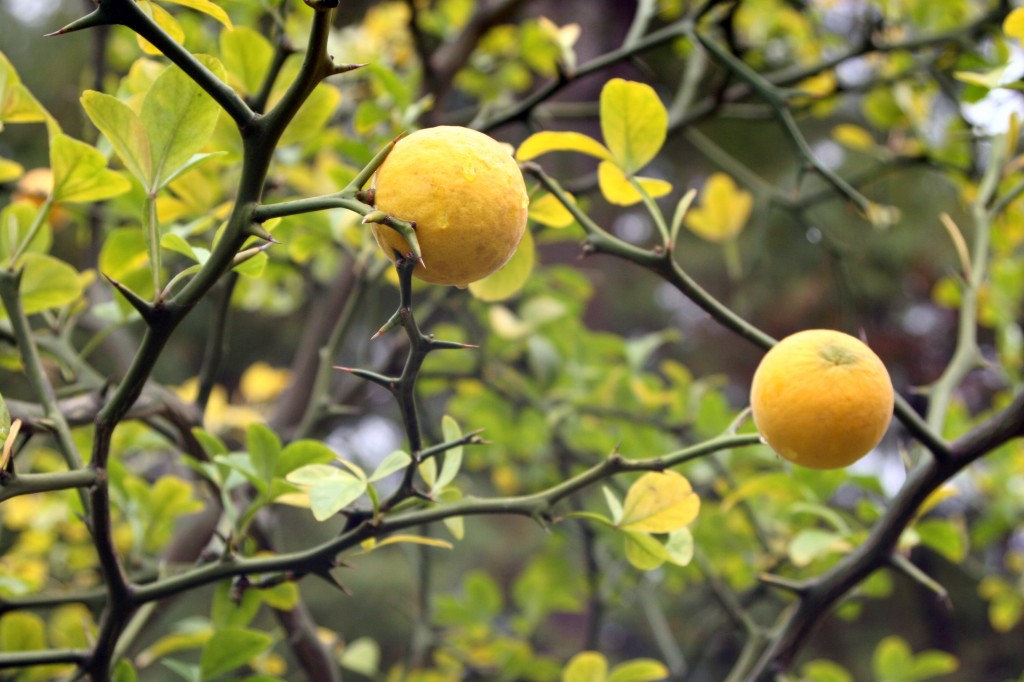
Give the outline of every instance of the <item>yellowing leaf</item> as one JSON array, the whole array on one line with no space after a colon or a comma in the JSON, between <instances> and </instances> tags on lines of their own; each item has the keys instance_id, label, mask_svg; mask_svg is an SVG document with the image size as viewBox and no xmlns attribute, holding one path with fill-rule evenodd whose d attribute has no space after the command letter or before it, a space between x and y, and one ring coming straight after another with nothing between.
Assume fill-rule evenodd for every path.
<instances>
[{"instance_id":1,"label":"yellowing leaf","mask_svg":"<svg viewBox=\"0 0 1024 682\"><path fill-rule=\"evenodd\" d=\"M593 651L585 651L574 656L567 664L562 674L562 682L603 682L607 679L608 667L607 659L600 653Z\"/></svg>"},{"instance_id":2,"label":"yellowing leaf","mask_svg":"<svg viewBox=\"0 0 1024 682\"><path fill-rule=\"evenodd\" d=\"M53 173L53 184L52 197L55 202L90 202L110 198L127 192L131 187L130 182L118 173L107 168L106 158L96 149L90 145L59 133L50 140L50 160Z\"/></svg>"},{"instance_id":3,"label":"yellowing leaf","mask_svg":"<svg viewBox=\"0 0 1024 682\"><path fill-rule=\"evenodd\" d=\"M741 232L750 216L753 204L753 196L750 192L738 188L730 176L723 173L714 173L707 179L699 198L700 205L690 209L685 218L684 224L694 233L709 241L720 243L733 239Z\"/></svg>"},{"instance_id":4,"label":"yellowing leaf","mask_svg":"<svg viewBox=\"0 0 1024 682\"><path fill-rule=\"evenodd\" d=\"M848 148L862 151L872 149L875 145L875 141L870 132L859 126L852 124L839 124L832 129L832 137L835 141Z\"/></svg>"},{"instance_id":5,"label":"yellowing leaf","mask_svg":"<svg viewBox=\"0 0 1024 682\"><path fill-rule=\"evenodd\" d=\"M660 567L668 558L668 552L660 542L652 536L645 533L628 531L624 534L625 544L625 555L630 564L639 570L646 571Z\"/></svg>"},{"instance_id":6,"label":"yellowing leaf","mask_svg":"<svg viewBox=\"0 0 1024 682\"><path fill-rule=\"evenodd\" d=\"M632 174L647 165L661 149L666 137L668 120L667 111L652 87L646 84L615 78L606 83L600 95L600 115L603 138L615 162L627 173Z\"/></svg>"},{"instance_id":7,"label":"yellowing leaf","mask_svg":"<svg viewBox=\"0 0 1024 682\"><path fill-rule=\"evenodd\" d=\"M416 544L447 549L452 549L453 545L449 542L435 538L403 534L388 537L380 541L371 538L361 544L364 553L368 553L376 549L389 545L403 543Z\"/></svg>"},{"instance_id":8,"label":"yellowing leaf","mask_svg":"<svg viewBox=\"0 0 1024 682\"><path fill-rule=\"evenodd\" d=\"M572 214L554 194L546 194L538 199L530 201L528 218L548 227L563 228L572 224L575 220ZM568 194L569 199L575 203L573 196Z\"/></svg>"},{"instance_id":9,"label":"yellowing leaf","mask_svg":"<svg viewBox=\"0 0 1024 682\"><path fill-rule=\"evenodd\" d=\"M609 202L617 205L626 206L635 204L643 200L642 195L623 172L615 163L608 161L602 161L598 168L598 175L599 185L602 193ZM632 179L653 199L668 194L672 189L671 184L666 181L654 178L636 177Z\"/></svg>"},{"instance_id":10,"label":"yellowing leaf","mask_svg":"<svg viewBox=\"0 0 1024 682\"><path fill-rule=\"evenodd\" d=\"M547 153L562 151L573 151L583 153L598 158L607 160L612 158L611 152L597 140L578 132L570 132L543 131L534 134L523 141L516 153L516 160L521 161L528 161Z\"/></svg>"},{"instance_id":11,"label":"yellowing leaf","mask_svg":"<svg viewBox=\"0 0 1024 682\"><path fill-rule=\"evenodd\" d=\"M674 471L646 473L632 485L627 493L623 506L623 514L618 526L623 530L656 533L669 533L685 526L696 518L700 504L700 500L685 477Z\"/></svg>"},{"instance_id":12,"label":"yellowing leaf","mask_svg":"<svg viewBox=\"0 0 1024 682\"><path fill-rule=\"evenodd\" d=\"M608 677L606 682L653 682L666 679L670 674L669 669L659 661L644 658L628 661L614 667Z\"/></svg>"}]
</instances>

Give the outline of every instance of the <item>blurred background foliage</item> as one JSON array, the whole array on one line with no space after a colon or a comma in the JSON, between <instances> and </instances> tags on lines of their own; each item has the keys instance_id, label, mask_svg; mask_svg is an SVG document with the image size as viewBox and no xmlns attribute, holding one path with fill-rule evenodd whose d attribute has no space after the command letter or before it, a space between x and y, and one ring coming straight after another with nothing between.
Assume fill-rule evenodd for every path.
<instances>
[{"instance_id":1,"label":"blurred background foliage","mask_svg":"<svg viewBox=\"0 0 1024 682\"><path fill-rule=\"evenodd\" d=\"M283 139L266 190L271 199L330 193L345 185L381 146L405 129L445 123L477 126L515 147L537 129L576 130L600 139L597 102L603 85L614 76L652 84L668 109L671 133L645 174L670 182L674 190L659 201L667 214L691 187L703 204L713 173L728 174L722 204L748 204L735 236L710 240L693 224L678 237L678 260L695 280L756 326L777 337L808 327L833 327L863 335L888 365L898 391L918 407L954 350L963 265L939 217L945 212L971 242L969 204L990 151L982 137L1005 129L1022 104L1018 90L993 87L1018 77L1020 44L1003 22L1008 6L964 0L747 0L726 4L729 46L745 63L791 88L790 106L815 157L866 195L878 212L866 217L806 166L769 107L718 66L706 62L689 99L680 95L682 73L708 58L680 37L567 83L525 118L504 116L541 87L624 44L638 8L655 9L647 33L662 30L699 3L608 1L343 1L330 46L336 62L369 65L321 85ZM814 473L785 467L765 448L738 450L688 464L684 471L703 500L692 564L639 571L624 558L619 535L573 520L544 533L529 519L469 518L453 552L401 545L356 558L340 574L353 598L309 578L299 586L322 633L354 678L400 679L401 663L425 641L438 648L419 679L552 679L582 649L600 649L612 662L650 656L687 680L725 680L744 643L722 602L734 594L754 619L768 623L785 598L756 582L763 570L796 578L817 575L858 544L904 478L905 439L897 426L877 451L848 472ZM482 429L489 444L466 449L459 495L511 495L540 490L617 450L627 458L652 457L718 435L739 413L761 351L720 326L671 286L629 263L602 256L582 258L580 227L561 215L532 221L538 264L515 297L493 303L460 291L416 287L420 324L440 338L476 344L479 350L430 356L421 375L424 427L431 442L442 441L442 415L451 415L466 430ZM952 609L906 576L880 572L869 579L814 633L792 680L1023 680L1024 456L1015 442L971 469L900 541L920 569L946 588ZM402 426L386 392L338 373L330 393L342 409L303 425L315 351L342 310L372 246L356 215L339 210L284 218L258 274L233 282L226 341L206 403L205 429L243 451L253 422L321 440L368 471L403 443ZM42 38L88 10L90 2L6 0L0 5L0 47L30 91L72 137L98 141L78 99L85 88L140 98L161 69L128 31L107 29ZM208 502L159 430L133 421L117 430L116 539L133 570L152 572ZM1005 399L1019 382L1023 339L1020 331L1022 211L1013 203L994 226L990 278L981 294L981 349L987 362L959 390L945 425L947 436L961 433ZM0 595L21 596L57 586L90 588L98 581L88 535L68 512L73 497L58 494L10 499L1 506ZM212 632L233 624L274 639L248 662L253 671L286 679L303 679L269 610L230 604L223 585L173 600L151 616L130 652L143 680L178 679L167 659L196 663L210 648ZM223 1L233 32L204 14L167 4L190 52L218 55L236 91L255 96L280 36L302 46L311 19L300 2ZM51 216L52 252L81 270L94 267L153 295L134 219L146 197L138 184L96 213L87 205L65 205ZM178 236L168 268L180 270L190 247L206 248L228 203L241 152L238 136L222 119L206 148L226 152L176 180L157 200L162 224ZM128 306L96 284L72 335L100 376L121 376L140 332ZM597 223L631 243L654 244L657 229L643 205L615 206L599 192L594 159L559 153L543 160ZM366 281L335 363L399 371L405 340L394 334L370 341L398 297L386 277ZM211 300L186 319L153 377L187 402L197 398L199 369L209 362L208 332L225 309ZM52 646L78 647L89 614L72 608L0 619L0 642L39 635ZM296 551L340 532L342 520L314 523L307 510L284 508L263 531L277 551ZM48 165L43 125L9 125L0 137L0 155L31 169ZM29 400L13 347L0 342L4 398ZM43 473L62 466L51 448L40 445L21 455L19 467ZM572 500L576 508L607 513L604 497L598 491ZM264 603L287 611L297 594L259 590ZM0 186L0 205L26 199L17 180ZM862 44L866 52L829 69L814 67ZM1003 82L959 75L1008 72ZM872 51L871 45L902 42L910 48ZM621 498L629 486L618 479L606 483ZM951 40L913 42L948 31ZM87 452L89 428L75 429ZM12 679L49 679L47 670ZM450 528L429 531L454 542ZM280 84L299 66L290 59Z\"/></svg>"}]
</instances>

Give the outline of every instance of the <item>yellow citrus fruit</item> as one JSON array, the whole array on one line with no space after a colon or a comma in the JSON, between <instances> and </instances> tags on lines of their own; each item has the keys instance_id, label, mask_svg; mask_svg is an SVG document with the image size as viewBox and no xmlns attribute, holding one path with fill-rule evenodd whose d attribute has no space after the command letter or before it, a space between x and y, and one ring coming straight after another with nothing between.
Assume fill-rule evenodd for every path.
<instances>
[{"instance_id":1,"label":"yellow citrus fruit","mask_svg":"<svg viewBox=\"0 0 1024 682\"><path fill-rule=\"evenodd\" d=\"M833 330L816 329L799 332L785 338L768 351L758 366L753 379L750 399L754 421L764 439L780 456L799 465L816 469L830 469L844 467L860 459L879 443L888 426L894 409L894 392L889 374L878 356L866 345L855 337Z\"/></svg>"},{"instance_id":2,"label":"yellow citrus fruit","mask_svg":"<svg viewBox=\"0 0 1024 682\"><path fill-rule=\"evenodd\" d=\"M462 287L485 277L502 267L514 254L526 227L528 200L523 176L509 149L483 133L458 126L438 126L417 131L398 141L376 173L373 182L376 208L395 218L414 222L423 262L415 268L414 275L429 282ZM397 231L385 225L373 224L372 229L378 243L389 257L411 253L409 245Z\"/></svg>"}]
</instances>

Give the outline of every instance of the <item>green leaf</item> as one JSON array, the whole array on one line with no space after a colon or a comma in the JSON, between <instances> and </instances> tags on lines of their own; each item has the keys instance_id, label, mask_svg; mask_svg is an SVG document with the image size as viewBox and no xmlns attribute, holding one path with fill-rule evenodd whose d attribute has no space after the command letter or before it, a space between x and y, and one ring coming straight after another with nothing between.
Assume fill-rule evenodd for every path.
<instances>
[{"instance_id":1,"label":"green leaf","mask_svg":"<svg viewBox=\"0 0 1024 682\"><path fill-rule=\"evenodd\" d=\"M180 5L199 11L212 17L221 23L226 28L230 30L233 26L229 16L221 7L209 0L162 0L162 1Z\"/></svg>"},{"instance_id":2,"label":"green leaf","mask_svg":"<svg viewBox=\"0 0 1024 682\"><path fill-rule=\"evenodd\" d=\"M297 584L293 582L283 582L272 587L254 590L254 591L264 603L274 609L281 611L289 611L295 608L299 601L300 595Z\"/></svg>"},{"instance_id":3,"label":"green leaf","mask_svg":"<svg viewBox=\"0 0 1024 682\"><path fill-rule=\"evenodd\" d=\"M967 543L964 531L949 519L925 519L913 526L920 538L921 543L943 556L953 563L960 563L967 555Z\"/></svg>"},{"instance_id":4,"label":"green leaf","mask_svg":"<svg viewBox=\"0 0 1024 682\"><path fill-rule=\"evenodd\" d=\"M338 657L338 661L341 666L370 678L375 678L378 672L381 660L381 650L377 642L368 637L360 637L351 642L347 643Z\"/></svg>"},{"instance_id":5,"label":"green leaf","mask_svg":"<svg viewBox=\"0 0 1024 682\"><path fill-rule=\"evenodd\" d=\"M249 454L256 472L259 476L269 483L276 473L277 460L280 455L282 447L279 439L275 433L263 424L253 423L247 428L247 446L249 450Z\"/></svg>"},{"instance_id":6,"label":"green leaf","mask_svg":"<svg viewBox=\"0 0 1024 682\"><path fill-rule=\"evenodd\" d=\"M195 262L200 263L205 261L180 234L169 232L162 235L160 241L161 248L184 256ZM208 258L208 251L206 255Z\"/></svg>"},{"instance_id":7,"label":"green leaf","mask_svg":"<svg viewBox=\"0 0 1024 682\"><path fill-rule=\"evenodd\" d=\"M602 193L609 202L616 205L627 206L641 202L644 198L642 194L632 182L636 182L651 198L656 198L666 195L671 192L672 186L668 181L652 178L636 177L630 178L612 161L602 161L598 167L598 182Z\"/></svg>"},{"instance_id":8,"label":"green leaf","mask_svg":"<svg viewBox=\"0 0 1024 682\"><path fill-rule=\"evenodd\" d=\"M914 680L921 680L950 674L958 670L959 664L957 657L947 652L936 650L929 650L920 653L915 658L911 672Z\"/></svg>"},{"instance_id":9,"label":"green leaf","mask_svg":"<svg viewBox=\"0 0 1024 682\"><path fill-rule=\"evenodd\" d=\"M0 395L0 446L4 443L9 435L12 422L9 409L2 395Z\"/></svg>"},{"instance_id":10,"label":"green leaf","mask_svg":"<svg viewBox=\"0 0 1024 682\"><path fill-rule=\"evenodd\" d=\"M71 138L63 134L58 134L50 139L50 162L53 175L53 188L51 195L54 202L90 202L104 200L127 192L131 187L130 182L118 173L107 168L106 158L96 149L90 145Z\"/></svg>"},{"instance_id":11,"label":"green leaf","mask_svg":"<svg viewBox=\"0 0 1024 682\"><path fill-rule=\"evenodd\" d=\"M831 661L824 659L817 659L804 664L801 669L801 680L808 682L854 682L853 678L847 670L841 666Z\"/></svg>"},{"instance_id":12,"label":"green leaf","mask_svg":"<svg viewBox=\"0 0 1024 682\"><path fill-rule=\"evenodd\" d=\"M669 676L670 672L664 664L652 659L637 659L617 665L613 668L607 678L607 682L653 682L665 679Z\"/></svg>"},{"instance_id":13,"label":"green leaf","mask_svg":"<svg viewBox=\"0 0 1024 682\"><path fill-rule=\"evenodd\" d=\"M644 473L629 489L623 507L623 515L619 523L621 530L651 533L669 533L689 524L697 515L700 505L700 500L685 477L674 471Z\"/></svg>"},{"instance_id":14,"label":"green leaf","mask_svg":"<svg viewBox=\"0 0 1024 682\"><path fill-rule=\"evenodd\" d=\"M897 636L891 636L882 640L875 649L872 660L872 666L876 677L882 682L895 682L908 679L913 663L912 651L906 641Z\"/></svg>"},{"instance_id":15,"label":"green leaf","mask_svg":"<svg viewBox=\"0 0 1024 682\"><path fill-rule=\"evenodd\" d=\"M261 600L257 590L249 589L242 591L241 598L237 600L230 580L223 580L216 586L210 608L210 618L215 629L243 629L251 623L259 611L261 604Z\"/></svg>"},{"instance_id":16,"label":"green leaf","mask_svg":"<svg viewBox=\"0 0 1024 682\"><path fill-rule=\"evenodd\" d=\"M357 499L365 492L368 485L366 479L361 479L336 469L337 474L330 479L318 482L312 485L309 490L310 505L314 518L320 522L332 517Z\"/></svg>"},{"instance_id":17,"label":"green leaf","mask_svg":"<svg viewBox=\"0 0 1024 682\"><path fill-rule=\"evenodd\" d=\"M137 674L135 669L131 662L127 659L121 659L116 664L112 672L111 682L137 682Z\"/></svg>"},{"instance_id":18,"label":"green leaf","mask_svg":"<svg viewBox=\"0 0 1024 682\"><path fill-rule=\"evenodd\" d=\"M151 187L152 171L153 166L150 141L146 128L136 112L127 105L111 95L87 89L83 94L80 101L91 121L103 134L111 144L115 152L130 173L138 179L146 187Z\"/></svg>"},{"instance_id":19,"label":"green leaf","mask_svg":"<svg viewBox=\"0 0 1024 682\"><path fill-rule=\"evenodd\" d=\"M412 458L408 453L399 450L391 453L380 462L367 481L372 482L376 482L398 471L404 469L412 463Z\"/></svg>"},{"instance_id":20,"label":"green leaf","mask_svg":"<svg viewBox=\"0 0 1024 682\"><path fill-rule=\"evenodd\" d=\"M214 131L221 109L212 98L182 70L175 66L168 66L152 85L144 98L140 115L140 120L149 139L152 158L150 181L147 186L152 192L166 185L177 173L207 142ZM200 55L198 59L216 75L223 78L225 72L221 63L211 57Z\"/></svg>"},{"instance_id":21,"label":"green leaf","mask_svg":"<svg viewBox=\"0 0 1024 682\"><path fill-rule=\"evenodd\" d=\"M45 254L27 253L21 257L20 265L23 269L19 292L25 313L30 315L45 310L64 306L81 298L83 290L82 282L77 271L65 262ZM6 316L6 312L0 305L0 309Z\"/></svg>"},{"instance_id":22,"label":"green leaf","mask_svg":"<svg viewBox=\"0 0 1024 682\"><path fill-rule=\"evenodd\" d=\"M226 628L215 632L203 648L200 658L200 667L204 681L231 671L245 664L268 649L272 643L271 637L265 633L238 628Z\"/></svg>"},{"instance_id":23,"label":"green leaf","mask_svg":"<svg viewBox=\"0 0 1024 682\"><path fill-rule=\"evenodd\" d=\"M612 159L612 154L606 147L596 140L582 133L570 132L542 131L529 136L519 147L516 153L516 160L521 161L528 161L547 153L563 151L572 151L582 153L602 159L608 160Z\"/></svg>"},{"instance_id":24,"label":"green leaf","mask_svg":"<svg viewBox=\"0 0 1024 682\"><path fill-rule=\"evenodd\" d=\"M608 662L602 653L591 651L586 651L575 655L568 663L562 673L562 682L603 682L607 680L608 670Z\"/></svg>"},{"instance_id":25,"label":"green leaf","mask_svg":"<svg viewBox=\"0 0 1024 682\"><path fill-rule=\"evenodd\" d=\"M507 263L497 271L480 280L470 283L469 290L474 297L485 302L493 302L502 301L512 297L521 290L529 279L534 267L535 257L535 247L532 233L527 228L516 251Z\"/></svg>"},{"instance_id":26,"label":"green leaf","mask_svg":"<svg viewBox=\"0 0 1024 682\"><path fill-rule=\"evenodd\" d=\"M667 111L652 87L646 84L614 78L604 85L600 97L600 118L603 137L612 158L625 173L632 174L647 165L659 152L666 138L668 119Z\"/></svg>"},{"instance_id":27,"label":"green leaf","mask_svg":"<svg viewBox=\"0 0 1024 682\"><path fill-rule=\"evenodd\" d=\"M652 536L645 533L629 531L625 531L624 535L625 541L625 554L628 561L636 568L643 571L652 570L662 565L668 558L668 552L660 542Z\"/></svg>"},{"instance_id":28,"label":"green leaf","mask_svg":"<svg viewBox=\"0 0 1024 682\"><path fill-rule=\"evenodd\" d=\"M277 460L274 476L279 477L284 477L301 467L312 464L326 464L335 460L336 454L323 442L306 439L290 442L281 452Z\"/></svg>"},{"instance_id":29,"label":"green leaf","mask_svg":"<svg viewBox=\"0 0 1024 682\"><path fill-rule=\"evenodd\" d=\"M14 652L46 649L45 622L37 615L26 612L12 612L0 617L0 651Z\"/></svg>"}]
</instances>

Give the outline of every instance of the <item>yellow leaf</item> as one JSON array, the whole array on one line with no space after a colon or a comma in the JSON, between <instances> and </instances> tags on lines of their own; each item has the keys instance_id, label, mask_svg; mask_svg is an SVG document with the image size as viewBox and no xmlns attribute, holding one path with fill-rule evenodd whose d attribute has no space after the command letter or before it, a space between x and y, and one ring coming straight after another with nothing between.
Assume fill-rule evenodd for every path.
<instances>
[{"instance_id":1,"label":"yellow leaf","mask_svg":"<svg viewBox=\"0 0 1024 682\"><path fill-rule=\"evenodd\" d=\"M960 494L958 490L954 485L945 484L932 492L922 503L917 512L917 517L922 517L944 501Z\"/></svg>"},{"instance_id":2,"label":"yellow leaf","mask_svg":"<svg viewBox=\"0 0 1024 682\"><path fill-rule=\"evenodd\" d=\"M191 8L208 15L212 17L229 29L234 29L229 16L221 7L209 0L165 0L165 1Z\"/></svg>"},{"instance_id":3,"label":"yellow leaf","mask_svg":"<svg viewBox=\"0 0 1024 682\"><path fill-rule=\"evenodd\" d=\"M611 159L611 153L606 147L596 140L581 133L568 131L564 132L550 131L543 131L534 134L523 141L516 153L516 160L521 161L528 161L547 153L562 151L573 151L582 153L602 159Z\"/></svg>"},{"instance_id":4,"label":"yellow leaf","mask_svg":"<svg viewBox=\"0 0 1024 682\"><path fill-rule=\"evenodd\" d=\"M618 166L610 161L602 161L598 168L598 177L600 189L607 200L611 203L622 206L627 206L635 204L643 200L642 195ZM661 179L640 177L632 178L652 198L657 198L668 194L672 189L671 184Z\"/></svg>"},{"instance_id":5,"label":"yellow leaf","mask_svg":"<svg viewBox=\"0 0 1024 682\"><path fill-rule=\"evenodd\" d=\"M287 387L291 380L290 370L274 368L263 362L255 362L243 374L240 380L240 390L247 403L260 403L267 402L273 399Z\"/></svg>"},{"instance_id":6,"label":"yellow leaf","mask_svg":"<svg viewBox=\"0 0 1024 682\"><path fill-rule=\"evenodd\" d=\"M646 84L614 78L604 85L600 97L600 120L604 140L613 158L624 171L631 174L646 166L659 152L666 138L668 118L667 111L652 87Z\"/></svg>"},{"instance_id":7,"label":"yellow leaf","mask_svg":"<svg viewBox=\"0 0 1024 682\"><path fill-rule=\"evenodd\" d=\"M18 179L23 174L24 170L20 164L11 160L0 157L0 183L6 183Z\"/></svg>"},{"instance_id":8,"label":"yellow leaf","mask_svg":"<svg viewBox=\"0 0 1024 682\"><path fill-rule=\"evenodd\" d=\"M399 534L391 536L378 542L371 538L365 541L361 545L365 554L381 547L394 544L405 543L417 544L447 549L452 549L453 545L449 542L439 539L420 536Z\"/></svg>"},{"instance_id":9,"label":"yellow leaf","mask_svg":"<svg viewBox=\"0 0 1024 682\"><path fill-rule=\"evenodd\" d=\"M563 228L572 224L575 220L572 214L554 194L547 194L535 200L531 200L528 213L529 218L548 227ZM571 194L567 196L575 203Z\"/></svg>"},{"instance_id":10,"label":"yellow leaf","mask_svg":"<svg viewBox=\"0 0 1024 682\"><path fill-rule=\"evenodd\" d=\"M1003 30L1007 36L1024 41L1024 8L1016 8L1007 15L1003 24Z\"/></svg>"},{"instance_id":11,"label":"yellow leaf","mask_svg":"<svg viewBox=\"0 0 1024 682\"><path fill-rule=\"evenodd\" d=\"M696 518L700 505L700 500L685 477L674 471L646 473L630 487L623 505L623 516L618 525L622 530L651 533L669 533L685 526Z\"/></svg>"},{"instance_id":12,"label":"yellow leaf","mask_svg":"<svg viewBox=\"0 0 1024 682\"><path fill-rule=\"evenodd\" d=\"M185 33L178 21L168 12L160 6L148 0L144 0L138 3L139 8L152 18L157 24L167 32L174 41L180 44L184 44ZM156 47L140 36L135 36L140 47L147 55L159 55L163 54Z\"/></svg>"},{"instance_id":13,"label":"yellow leaf","mask_svg":"<svg viewBox=\"0 0 1024 682\"><path fill-rule=\"evenodd\" d=\"M714 173L708 178L700 195L700 205L690 209L685 218L685 224L692 232L709 241L720 243L733 239L741 232L750 216L753 204L753 196L750 192L738 188L730 176L723 173Z\"/></svg>"},{"instance_id":14,"label":"yellow leaf","mask_svg":"<svg viewBox=\"0 0 1024 682\"><path fill-rule=\"evenodd\" d=\"M833 128L832 133L833 139L842 145L848 148L858 150L871 150L875 145L875 141L870 132L859 126L852 124L839 124Z\"/></svg>"}]
</instances>

